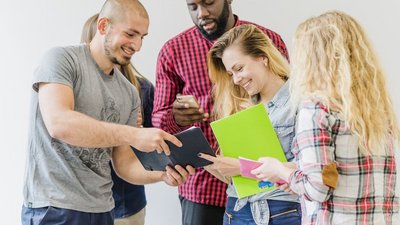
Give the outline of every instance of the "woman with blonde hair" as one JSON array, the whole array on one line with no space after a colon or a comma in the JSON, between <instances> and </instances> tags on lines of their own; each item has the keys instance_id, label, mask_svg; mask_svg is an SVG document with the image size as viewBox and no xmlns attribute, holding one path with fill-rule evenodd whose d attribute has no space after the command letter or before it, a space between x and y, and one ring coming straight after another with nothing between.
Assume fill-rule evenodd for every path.
<instances>
[{"instance_id":1,"label":"woman with blonde hair","mask_svg":"<svg viewBox=\"0 0 400 225\"><path fill-rule=\"evenodd\" d=\"M264 165L252 171L260 179L273 181L284 178L290 185L290 189L301 196L303 215L303 224L364 224L384 225L398 224L400 220L399 211L399 187L396 175L395 149L399 142L399 129L391 101L385 85L385 77L376 55L364 31L357 21L345 13L334 11L307 20L298 27L294 41L294 56L292 60L291 93L292 103L297 110L296 133L292 149L298 163L298 169L288 168L273 158L263 158Z\"/></svg>"},{"instance_id":2,"label":"woman with blonde hair","mask_svg":"<svg viewBox=\"0 0 400 225\"><path fill-rule=\"evenodd\" d=\"M295 117L289 115L290 110L288 77L289 71L288 61L276 48L269 37L254 25L241 25L230 30L216 41L208 54L208 62L210 78L213 84L213 93L214 103L212 115L214 119L219 119L243 110L258 103L264 103L288 161L292 161L294 157L291 151L291 144L294 134ZM255 225L280 224L284 225L291 224L295 225L301 223L301 214L297 196L278 189L239 199L234 186L227 177L240 175L240 166L237 158L226 157L222 156L214 157L204 154L199 156L215 163L204 168L209 172L228 184L227 194L228 198L224 220L224 224L244 224ZM285 184L280 188L285 189ZM290 162L287 166L293 166Z\"/></svg>"},{"instance_id":3,"label":"woman with blonde hair","mask_svg":"<svg viewBox=\"0 0 400 225\"><path fill-rule=\"evenodd\" d=\"M112 168L112 179L114 183L112 189L115 202L114 214L115 218L114 223L116 225L144 225L145 219L145 207L147 203L146 200L144 186L142 185L134 185L127 182L118 177ZM122 73L138 90L141 100L141 111L138 115L137 124L138 127L152 127L151 114L153 109L154 87L151 82L142 76L134 67L130 62L128 65L122 66L120 69ZM81 43L89 44L95 35L97 29L96 27L99 14L95 14L86 21L83 28L81 38Z\"/></svg>"}]
</instances>

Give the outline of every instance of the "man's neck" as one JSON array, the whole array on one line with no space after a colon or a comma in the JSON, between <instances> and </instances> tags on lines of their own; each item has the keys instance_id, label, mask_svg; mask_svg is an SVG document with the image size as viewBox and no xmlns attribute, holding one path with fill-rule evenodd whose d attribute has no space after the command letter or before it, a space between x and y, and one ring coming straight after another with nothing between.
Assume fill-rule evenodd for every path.
<instances>
[{"instance_id":1,"label":"man's neck","mask_svg":"<svg viewBox=\"0 0 400 225\"><path fill-rule=\"evenodd\" d=\"M105 74L110 75L112 72L114 66L113 63L111 63L107 57L106 57L104 49L99 41L96 41L96 39L93 39L91 43L88 45L90 53L100 68Z\"/></svg>"},{"instance_id":2,"label":"man's neck","mask_svg":"<svg viewBox=\"0 0 400 225\"><path fill-rule=\"evenodd\" d=\"M231 14L228 19L225 31L226 32L235 26L236 22L236 21L238 18L233 15L235 14Z\"/></svg>"}]
</instances>

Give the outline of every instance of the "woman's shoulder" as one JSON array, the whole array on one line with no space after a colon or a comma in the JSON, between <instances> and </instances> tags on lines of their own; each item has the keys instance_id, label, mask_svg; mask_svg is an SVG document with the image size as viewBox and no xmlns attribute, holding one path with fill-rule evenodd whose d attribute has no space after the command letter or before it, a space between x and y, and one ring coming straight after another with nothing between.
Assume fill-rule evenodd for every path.
<instances>
[{"instance_id":1,"label":"woman's shoulder","mask_svg":"<svg viewBox=\"0 0 400 225\"><path fill-rule=\"evenodd\" d=\"M309 110L314 111L322 111L328 113L330 112L329 107L322 101L316 98L304 98L299 104L298 111L306 110L309 111Z\"/></svg>"}]
</instances>

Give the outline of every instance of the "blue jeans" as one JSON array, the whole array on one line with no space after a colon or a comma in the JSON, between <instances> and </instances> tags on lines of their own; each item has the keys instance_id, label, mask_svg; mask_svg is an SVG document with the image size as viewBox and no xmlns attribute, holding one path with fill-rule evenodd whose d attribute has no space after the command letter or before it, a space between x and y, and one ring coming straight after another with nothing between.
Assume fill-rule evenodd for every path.
<instances>
[{"instance_id":1,"label":"blue jeans","mask_svg":"<svg viewBox=\"0 0 400 225\"><path fill-rule=\"evenodd\" d=\"M22 225L113 225L114 216L112 211L103 213L88 213L72 210L53 207L33 208L28 208L23 206L21 214Z\"/></svg>"},{"instance_id":2,"label":"blue jeans","mask_svg":"<svg viewBox=\"0 0 400 225\"><path fill-rule=\"evenodd\" d=\"M270 216L269 225L301 225L301 207L299 203L293 202L284 201L268 200L268 204L270 211ZM224 215L224 225L256 225L252 215L249 202L243 208L236 212L233 210L236 202L237 198L233 198L229 197L226 207L226 211Z\"/></svg>"}]
</instances>

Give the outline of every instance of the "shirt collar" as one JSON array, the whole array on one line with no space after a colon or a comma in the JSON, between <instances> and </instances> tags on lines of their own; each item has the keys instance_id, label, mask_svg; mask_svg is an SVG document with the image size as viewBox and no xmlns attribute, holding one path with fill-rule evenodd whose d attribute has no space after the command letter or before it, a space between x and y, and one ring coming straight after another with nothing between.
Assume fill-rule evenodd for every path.
<instances>
[{"instance_id":1,"label":"shirt collar","mask_svg":"<svg viewBox=\"0 0 400 225\"><path fill-rule=\"evenodd\" d=\"M289 81L286 81L285 83L279 90L275 95L267 104L270 107L274 106L279 108L280 107L285 106L288 101L290 96L289 91Z\"/></svg>"}]
</instances>

